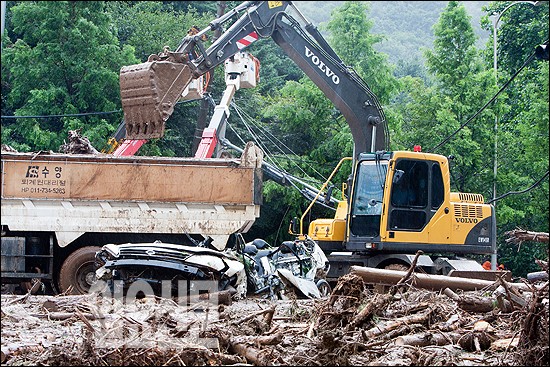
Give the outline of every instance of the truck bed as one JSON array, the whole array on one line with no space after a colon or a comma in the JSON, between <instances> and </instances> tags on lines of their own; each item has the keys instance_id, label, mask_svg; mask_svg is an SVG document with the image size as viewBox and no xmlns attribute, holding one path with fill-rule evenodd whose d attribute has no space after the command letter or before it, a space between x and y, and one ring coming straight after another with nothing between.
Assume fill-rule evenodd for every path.
<instances>
[{"instance_id":1,"label":"truck bed","mask_svg":"<svg viewBox=\"0 0 550 367\"><path fill-rule=\"evenodd\" d=\"M261 199L261 174L257 165L243 164L237 159L211 159L148 157L117 157L105 154L87 155L48 153L2 153L1 182L1 222L12 231L55 231L60 246L65 246L85 232L174 233L200 234L213 237L215 246L220 247L231 233L248 230L258 216Z\"/></svg>"}]
</instances>

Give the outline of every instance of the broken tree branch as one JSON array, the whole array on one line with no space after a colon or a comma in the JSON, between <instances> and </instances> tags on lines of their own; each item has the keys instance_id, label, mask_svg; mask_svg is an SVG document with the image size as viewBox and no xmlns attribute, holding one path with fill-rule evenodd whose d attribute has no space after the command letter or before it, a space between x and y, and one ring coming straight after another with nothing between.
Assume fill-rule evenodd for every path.
<instances>
[{"instance_id":1,"label":"broken tree branch","mask_svg":"<svg viewBox=\"0 0 550 367\"><path fill-rule=\"evenodd\" d=\"M365 340L369 340L379 336L396 329L405 325L412 324L423 324L428 322L429 318L432 313L432 309L428 309L423 312L400 318L395 320L383 322L378 324L372 328L362 333Z\"/></svg>"},{"instance_id":2,"label":"broken tree branch","mask_svg":"<svg viewBox=\"0 0 550 367\"><path fill-rule=\"evenodd\" d=\"M257 316L266 314L267 316L266 317L270 324L274 314L276 306L274 303L271 307L261 310L255 312L239 320L233 322L233 325L239 325L256 317Z\"/></svg>"},{"instance_id":3,"label":"broken tree branch","mask_svg":"<svg viewBox=\"0 0 550 367\"><path fill-rule=\"evenodd\" d=\"M459 296L449 288L445 288L443 293L456 302L460 308L467 312L482 313L490 312L498 305L497 301L490 298L484 297L478 297L470 295L465 295Z\"/></svg>"},{"instance_id":4,"label":"broken tree branch","mask_svg":"<svg viewBox=\"0 0 550 367\"><path fill-rule=\"evenodd\" d=\"M387 304L392 300L395 294L401 285L402 285L410 278L414 271L418 258L423 252L419 250L416 254L413 260L409 269L393 287L391 287L388 294L384 294L376 297L368 303L365 306L356 316L353 321L349 324L349 328L352 329L360 325L377 310L384 309Z\"/></svg>"},{"instance_id":5,"label":"broken tree branch","mask_svg":"<svg viewBox=\"0 0 550 367\"><path fill-rule=\"evenodd\" d=\"M405 335L397 337L394 341L395 345L401 346L405 345L423 347L423 346L436 345L440 346L441 345L454 344L460 339L461 335L460 333L446 333L444 334L440 333L426 332L417 334Z\"/></svg>"},{"instance_id":6,"label":"broken tree branch","mask_svg":"<svg viewBox=\"0 0 550 367\"><path fill-rule=\"evenodd\" d=\"M520 229L514 229L516 230L509 231L505 233L509 238L505 241L517 244L521 243L525 241L539 242L548 243L549 241L549 233L541 232L536 232L528 231Z\"/></svg>"}]
</instances>

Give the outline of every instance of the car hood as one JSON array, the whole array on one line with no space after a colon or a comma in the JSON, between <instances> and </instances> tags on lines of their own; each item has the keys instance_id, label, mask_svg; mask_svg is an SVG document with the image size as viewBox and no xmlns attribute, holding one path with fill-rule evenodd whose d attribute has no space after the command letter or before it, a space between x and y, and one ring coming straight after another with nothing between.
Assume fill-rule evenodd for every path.
<instances>
[{"instance_id":1,"label":"car hood","mask_svg":"<svg viewBox=\"0 0 550 367\"><path fill-rule=\"evenodd\" d=\"M107 251L110 255L108 260L113 261L127 259L142 260L144 261L151 260L188 263L202 266L206 266L215 270L220 271L229 266L228 274L229 276L244 269L243 264L234 256L228 253L202 247L189 246L176 244L164 243L158 243L144 243L110 244L103 246L102 251Z\"/></svg>"}]
</instances>

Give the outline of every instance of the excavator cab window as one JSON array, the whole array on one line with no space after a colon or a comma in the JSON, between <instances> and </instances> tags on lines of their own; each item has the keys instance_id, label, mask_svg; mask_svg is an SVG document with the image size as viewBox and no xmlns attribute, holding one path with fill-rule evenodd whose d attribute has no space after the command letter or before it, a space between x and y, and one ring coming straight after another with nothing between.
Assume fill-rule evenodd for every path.
<instances>
[{"instance_id":1,"label":"excavator cab window","mask_svg":"<svg viewBox=\"0 0 550 367\"><path fill-rule=\"evenodd\" d=\"M388 165L373 161L364 161L359 164L354 187L354 196L353 205L351 209L351 214L350 231L352 235L361 236L375 237L379 235L382 207L383 189Z\"/></svg>"},{"instance_id":2,"label":"excavator cab window","mask_svg":"<svg viewBox=\"0 0 550 367\"><path fill-rule=\"evenodd\" d=\"M440 166L435 162L432 167L432 190L431 194L432 200L431 205L432 209L436 210L440 207L444 200L444 184Z\"/></svg>"},{"instance_id":3,"label":"excavator cab window","mask_svg":"<svg viewBox=\"0 0 550 367\"><path fill-rule=\"evenodd\" d=\"M396 168L396 172L403 171L402 176L398 182L394 183L392 187L391 204L395 207L402 207L411 208L409 207L423 208L427 206L428 200L428 166L425 162L412 160L401 160L397 162Z\"/></svg>"},{"instance_id":4,"label":"excavator cab window","mask_svg":"<svg viewBox=\"0 0 550 367\"><path fill-rule=\"evenodd\" d=\"M402 171L401 177L397 182L393 181L392 186L390 200L390 213L389 224L390 230L410 230L419 231L426 225L436 210L440 207L444 200L444 185L440 166L437 162L408 159L401 159L396 162L395 172Z\"/></svg>"}]
</instances>

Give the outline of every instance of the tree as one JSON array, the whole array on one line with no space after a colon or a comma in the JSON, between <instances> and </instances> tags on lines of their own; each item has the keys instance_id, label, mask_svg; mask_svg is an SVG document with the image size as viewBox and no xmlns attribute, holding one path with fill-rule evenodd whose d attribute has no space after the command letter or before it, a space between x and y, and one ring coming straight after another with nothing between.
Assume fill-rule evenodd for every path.
<instances>
[{"instance_id":1,"label":"tree","mask_svg":"<svg viewBox=\"0 0 550 367\"><path fill-rule=\"evenodd\" d=\"M434 26L434 49L425 51L427 69L435 83L430 87L426 87L419 81L412 84L409 78L407 86L415 88L408 91L410 98L406 108L403 112L404 119L402 136L408 145L413 143L420 144L427 151L454 156L453 167L453 183L460 192L476 192L489 194L492 173L487 158L492 156L492 136L490 126L491 111L485 111L466 126L460 127L483 106L483 101L491 99L486 90L492 91L494 87L489 72L483 69L479 53L475 47L476 38L464 6L451 0Z\"/></svg>"},{"instance_id":2,"label":"tree","mask_svg":"<svg viewBox=\"0 0 550 367\"><path fill-rule=\"evenodd\" d=\"M105 9L105 2L21 2L10 9L14 33L19 38L2 50L2 82L7 84L8 94L5 107L20 116L67 114L117 110L120 105L118 71L122 65L136 63L131 46L120 46L111 26L111 20ZM82 128L84 134L95 144L101 143L121 118L120 114L108 116L69 117L41 119L35 118L2 121L2 142L21 150L57 150L70 130Z\"/></svg>"},{"instance_id":3,"label":"tree","mask_svg":"<svg viewBox=\"0 0 550 367\"><path fill-rule=\"evenodd\" d=\"M150 55L163 51L163 46L168 46L171 51L176 49L191 27L195 26L201 29L207 26L210 21L215 18L215 12L208 12L200 14L189 4L185 9L176 10L172 4L164 4L160 2L152 1L138 2L129 5L125 2L108 2L107 6L113 17L113 24L117 24L117 35L121 45L128 44L134 46L138 58L144 63Z\"/></svg>"},{"instance_id":4,"label":"tree","mask_svg":"<svg viewBox=\"0 0 550 367\"><path fill-rule=\"evenodd\" d=\"M367 2L347 1L332 11L331 18L326 27L329 32L328 41L342 60L349 65L355 68L358 73L367 83L382 104L387 104L398 87L398 83L392 74L392 69L387 61L387 56L375 50L374 45L383 41L382 37L371 33L373 23L368 18L369 6Z\"/></svg>"},{"instance_id":5,"label":"tree","mask_svg":"<svg viewBox=\"0 0 550 367\"><path fill-rule=\"evenodd\" d=\"M497 191L499 196L528 189L548 172L549 139L549 74L548 61L532 60L526 64L528 57L532 55L537 45L548 39L549 27L549 7L547 2L541 2L536 6L527 3L514 5L503 13L500 19L498 31L498 86L504 85L514 74L518 73L498 102L498 147L497 156L498 164ZM549 196L548 178L532 189L519 195L508 195L495 203L499 237L499 256L515 275L522 276L529 272L538 270L538 266L534 263L533 258L548 259L548 247L544 244L530 244L519 247L505 242L505 232L520 228L533 231L548 232L549 226L548 200ZM489 16L494 12L501 12L511 3L505 2L492 2L484 9ZM486 63L493 63L493 40L487 44ZM492 30L492 23L486 16L483 21L484 28ZM525 66L522 71L518 72L521 66Z\"/></svg>"}]
</instances>

